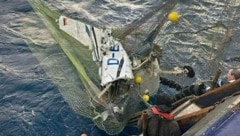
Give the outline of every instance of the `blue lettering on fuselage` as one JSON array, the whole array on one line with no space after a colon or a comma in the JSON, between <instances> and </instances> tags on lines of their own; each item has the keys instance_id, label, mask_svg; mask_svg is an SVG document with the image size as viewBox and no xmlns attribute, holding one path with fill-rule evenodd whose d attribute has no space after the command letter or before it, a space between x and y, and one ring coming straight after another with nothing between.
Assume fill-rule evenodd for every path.
<instances>
[{"instance_id":1,"label":"blue lettering on fuselage","mask_svg":"<svg viewBox=\"0 0 240 136\"><path fill-rule=\"evenodd\" d=\"M107 65L119 65L119 61L116 57L115 59L115 53L118 53L119 51L119 44L118 46L110 47L110 50L112 54L112 57L110 58L108 58L107 63Z\"/></svg>"}]
</instances>

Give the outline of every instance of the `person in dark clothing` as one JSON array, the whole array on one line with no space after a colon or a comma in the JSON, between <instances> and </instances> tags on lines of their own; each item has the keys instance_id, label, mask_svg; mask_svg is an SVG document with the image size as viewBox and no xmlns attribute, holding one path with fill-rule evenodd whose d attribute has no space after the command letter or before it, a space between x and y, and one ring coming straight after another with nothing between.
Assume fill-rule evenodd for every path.
<instances>
[{"instance_id":1,"label":"person in dark clothing","mask_svg":"<svg viewBox=\"0 0 240 136\"><path fill-rule=\"evenodd\" d=\"M176 91L176 93L173 98L174 102L175 102L184 98L188 96L194 95L197 96L204 94L206 92L206 88L205 84L202 83L198 84L193 84L188 86L184 86L184 87L175 82L175 81L167 79L168 78L160 77L160 83L163 85L165 85L171 88L174 88Z\"/></svg>"},{"instance_id":2,"label":"person in dark clothing","mask_svg":"<svg viewBox=\"0 0 240 136\"><path fill-rule=\"evenodd\" d=\"M150 107L150 108L146 110L147 116L147 122L146 135L149 136L181 136L181 132L178 124L177 121L175 121L173 116L170 113L172 109L171 110L171 105L173 101L166 93L162 93L158 95L156 101L156 106ZM143 128L143 118L142 115L138 121L138 126L141 131Z\"/></svg>"},{"instance_id":3,"label":"person in dark clothing","mask_svg":"<svg viewBox=\"0 0 240 136\"><path fill-rule=\"evenodd\" d=\"M233 82L239 79L240 79L240 68L236 68L232 69L229 69L225 77L226 78L220 79L219 78L216 86L219 87L225 84Z\"/></svg>"}]
</instances>

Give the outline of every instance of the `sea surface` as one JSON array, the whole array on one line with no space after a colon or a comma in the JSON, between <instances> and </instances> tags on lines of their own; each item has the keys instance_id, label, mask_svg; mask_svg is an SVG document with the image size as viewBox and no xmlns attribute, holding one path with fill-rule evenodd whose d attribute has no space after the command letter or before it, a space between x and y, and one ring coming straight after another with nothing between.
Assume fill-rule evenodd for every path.
<instances>
[{"instance_id":1,"label":"sea surface","mask_svg":"<svg viewBox=\"0 0 240 136\"><path fill-rule=\"evenodd\" d=\"M43 62L39 62L35 55L29 47L29 43L40 45L52 45L56 44L53 38L39 18L33 10L27 0L0 0L0 100L0 136L78 136L84 132L91 136L103 136L107 134L95 126L91 120L76 113L64 99L57 86L47 74L40 64L44 63L47 59ZM160 64L163 69L170 70L177 66L191 65L195 70L197 76L191 79L180 76L173 76L163 75L184 85L187 85L210 79L215 73L218 68L222 69L223 73L229 68L240 67L239 57L240 47L240 13L240 4L239 0L214 1L204 0L200 2L192 0L181 0L174 10L180 13L181 16L178 24L173 24L167 21L154 42L163 48L162 60ZM100 26L106 25L116 27L123 27L137 19L143 17L145 13L154 8L162 1L158 0L54 0L44 0L52 9L79 20L86 20L93 24ZM224 41L224 45L221 41L226 35L226 29L222 27L217 27L205 31L205 29L215 25L219 22L223 22L230 30L230 40ZM131 127L124 130L120 135L125 136L138 134L137 128ZM53 46L54 54L64 54L60 49ZM59 58L55 58L56 62L60 62ZM192 33L199 30L199 33ZM57 75L55 76L61 78L61 76Z\"/></svg>"}]
</instances>

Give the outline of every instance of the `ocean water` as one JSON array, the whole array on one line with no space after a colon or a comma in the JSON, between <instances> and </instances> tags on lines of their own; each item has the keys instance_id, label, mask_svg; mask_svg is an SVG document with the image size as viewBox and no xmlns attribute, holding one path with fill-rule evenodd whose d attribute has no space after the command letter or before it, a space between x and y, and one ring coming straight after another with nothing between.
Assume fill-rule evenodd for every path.
<instances>
[{"instance_id":1,"label":"ocean water","mask_svg":"<svg viewBox=\"0 0 240 136\"><path fill-rule=\"evenodd\" d=\"M38 67L39 62L32 53L24 39L28 37L18 31L20 29L26 29L22 23L21 19L31 19L32 8L26 0L0 1L1 8L0 11L1 12L0 47L0 120L0 135L3 136L76 136L84 132L88 133L90 135L106 135L99 130L92 124L90 119L85 118L76 114L64 100L57 88L41 67ZM36 30L32 29L33 33L37 33Z\"/></svg>"},{"instance_id":2,"label":"ocean water","mask_svg":"<svg viewBox=\"0 0 240 136\"><path fill-rule=\"evenodd\" d=\"M104 131L100 130L93 124L91 120L76 113L72 110L68 103L64 100L57 87L48 76L44 70L39 64L44 62L39 62L36 57L29 48L29 43L26 41L31 41L33 43L44 44L54 43L53 39L47 31L42 22L36 22L34 18L37 18L27 0L15 0L11 1L0 1L1 9L0 8L1 17L0 34L1 32L0 41L0 118L0 136L73 136L77 136L84 132L90 136L107 135ZM128 135L137 134L138 132L135 127L120 134L121 135ZM33 26L35 25L39 26L36 28Z\"/></svg>"},{"instance_id":3,"label":"ocean water","mask_svg":"<svg viewBox=\"0 0 240 136\"><path fill-rule=\"evenodd\" d=\"M84 132L88 133L91 136L103 136L107 134L100 130L92 123L91 119L86 118L74 112L69 105L64 99L57 86L52 81L41 66L39 61L29 48L29 44L27 41L41 45L55 44L55 42L43 24L34 13L27 0L0 0L0 74L0 136L77 136ZM225 72L228 68L235 67L239 67L239 61L230 58L239 57L240 48L239 44L240 26L239 14L240 4L239 0L230 1L228 6L222 6L221 2L211 1L205 1L199 2L186 0L179 2L175 9L183 16L179 24L172 25L169 21L163 27L155 42L163 47L163 55L161 67L167 69L171 69L175 66L191 65L196 71L196 77L192 79L182 77L168 76L168 77L186 85L206 79L215 74L216 69L220 68ZM45 0L52 8L72 17L73 18L86 20L93 24L101 26L106 25L117 27L121 27L132 22L135 19L142 17L144 13L150 10L163 1L153 0L137 0L133 1L127 0L79 0L71 1L63 0L49 1ZM226 43L224 47L219 44L219 40L225 32L221 27L198 34L182 35L174 35L170 34L184 31L197 30L211 26L221 19L232 31L232 41ZM120 135L138 135L137 128L131 127L124 130ZM58 49L52 49L58 53L63 53ZM233 8L230 7L231 2L235 2ZM215 32L216 35L212 36ZM205 38L211 36L211 38Z\"/></svg>"}]
</instances>

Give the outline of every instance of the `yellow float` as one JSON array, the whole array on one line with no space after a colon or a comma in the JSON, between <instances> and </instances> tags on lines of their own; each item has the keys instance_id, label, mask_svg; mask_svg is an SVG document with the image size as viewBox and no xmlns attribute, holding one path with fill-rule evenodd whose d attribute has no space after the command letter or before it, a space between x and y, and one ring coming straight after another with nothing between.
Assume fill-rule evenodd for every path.
<instances>
[{"instance_id":1,"label":"yellow float","mask_svg":"<svg viewBox=\"0 0 240 136\"><path fill-rule=\"evenodd\" d=\"M179 16L177 12L172 12L168 14L168 20L174 23L178 22L179 18Z\"/></svg>"},{"instance_id":2,"label":"yellow float","mask_svg":"<svg viewBox=\"0 0 240 136\"><path fill-rule=\"evenodd\" d=\"M149 95L144 94L142 97L142 99L146 102L148 102L150 98Z\"/></svg>"},{"instance_id":3,"label":"yellow float","mask_svg":"<svg viewBox=\"0 0 240 136\"><path fill-rule=\"evenodd\" d=\"M135 76L134 81L136 84L140 84L142 81L142 77L140 76Z\"/></svg>"}]
</instances>

